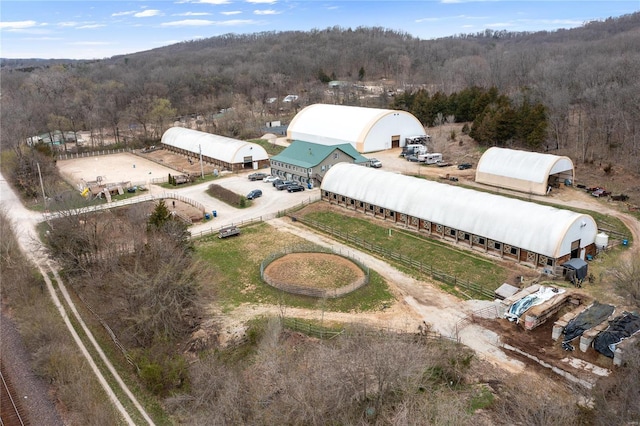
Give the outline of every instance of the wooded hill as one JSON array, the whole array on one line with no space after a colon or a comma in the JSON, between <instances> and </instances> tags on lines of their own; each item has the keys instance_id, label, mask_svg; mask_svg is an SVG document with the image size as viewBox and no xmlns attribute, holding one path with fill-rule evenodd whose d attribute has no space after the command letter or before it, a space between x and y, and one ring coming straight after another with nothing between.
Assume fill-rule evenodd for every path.
<instances>
[{"instance_id":1,"label":"wooded hill","mask_svg":"<svg viewBox=\"0 0 640 426\"><path fill-rule=\"evenodd\" d=\"M134 122L145 130L131 138L157 139L174 118L188 114L205 117L205 130L236 137L259 137L261 124L272 119L288 121L300 107L319 102L392 108L393 97L403 93L416 93L421 88L430 98L437 94L449 96L469 88L496 89L500 95L508 96L516 109L523 99L544 106L547 121L544 148L569 155L576 161L609 161L633 166L640 143L640 83L637 78L640 67L640 13L589 23L577 29L526 33L491 31L433 40L421 40L401 32L380 28L328 28L323 30L274 32L240 35L228 35L180 43L148 51L96 61L56 61L2 60L2 143L6 146L40 133L55 130L89 130L117 135ZM288 93L300 96L294 104L281 102ZM334 80L350 83L329 89L327 81ZM498 141L505 146L520 145L519 141ZM215 114L234 109L223 117Z\"/></svg>"}]
</instances>

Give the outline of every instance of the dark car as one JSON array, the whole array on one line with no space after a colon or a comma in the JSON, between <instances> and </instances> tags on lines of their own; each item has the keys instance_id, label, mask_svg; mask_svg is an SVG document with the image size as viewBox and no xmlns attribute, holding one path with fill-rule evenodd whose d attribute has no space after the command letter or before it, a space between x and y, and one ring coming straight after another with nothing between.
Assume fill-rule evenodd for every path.
<instances>
[{"instance_id":1,"label":"dark car","mask_svg":"<svg viewBox=\"0 0 640 426\"><path fill-rule=\"evenodd\" d=\"M459 164L458 167L459 170L466 170L472 168L472 164L468 163L461 163L463 164Z\"/></svg>"},{"instance_id":2,"label":"dark car","mask_svg":"<svg viewBox=\"0 0 640 426\"><path fill-rule=\"evenodd\" d=\"M257 173L253 173L248 176L248 179L251 181L262 180L269 175L265 174L267 173L258 172Z\"/></svg>"},{"instance_id":3,"label":"dark car","mask_svg":"<svg viewBox=\"0 0 640 426\"><path fill-rule=\"evenodd\" d=\"M305 189L306 188L302 185L295 183L287 186L287 188L286 188L288 192L295 192L304 191Z\"/></svg>"},{"instance_id":4,"label":"dark car","mask_svg":"<svg viewBox=\"0 0 640 426\"><path fill-rule=\"evenodd\" d=\"M279 190L282 190L287 189L288 185L292 185L297 183L293 181L281 181L276 183L275 184L275 188Z\"/></svg>"},{"instance_id":5,"label":"dark car","mask_svg":"<svg viewBox=\"0 0 640 426\"><path fill-rule=\"evenodd\" d=\"M253 200L254 199L262 196L262 191L258 189L255 189L248 193L248 194L246 198L249 200Z\"/></svg>"},{"instance_id":6,"label":"dark car","mask_svg":"<svg viewBox=\"0 0 640 426\"><path fill-rule=\"evenodd\" d=\"M419 159L417 155L413 154L412 154L405 157L407 161L414 162L419 162Z\"/></svg>"}]
</instances>

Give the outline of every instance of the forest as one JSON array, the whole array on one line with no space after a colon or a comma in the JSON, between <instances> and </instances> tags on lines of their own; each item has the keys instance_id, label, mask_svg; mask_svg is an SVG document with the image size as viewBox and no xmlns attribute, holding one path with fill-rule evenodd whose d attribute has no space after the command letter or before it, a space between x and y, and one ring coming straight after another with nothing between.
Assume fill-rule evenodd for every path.
<instances>
[{"instance_id":1,"label":"forest","mask_svg":"<svg viewBox=\"0 0 640 426\"><path fill-rule=\"evenodd\" d=\"M91 131L96 142L111 138L122 143L159 139L163 131L178 118L190 115L203 118L203 130L239 138L259 137L265 121L281 120L285 125L301 107L320 102L414 110L426 127L437 125L437 118L475 122L476 136L486 144L554 151L583 162L605 161L636 167L633 154L639 149L640 85L636 75L640 65L640 13L585 24L580 28L550 32L514 33L493 31L425 41L400 32L381 28L330 28L305 32L291 31L222 36L171 45L157 49L95 61L46 61L7 59L1 61L2 114L0 135L4 146L14 146L35 135L56 131ZM495 91L481 117L442 106L440 100L474 90ZM490 117L512 126L526 109L538 121L505 132L482 131ZM296 102L282 102L287 94L298 94ZM328 86L332 79L346 84ZM536 136L528 142L522 132ZM433 101L428 106L416 104L427 100Z\"/></svg>"}]
</instances>

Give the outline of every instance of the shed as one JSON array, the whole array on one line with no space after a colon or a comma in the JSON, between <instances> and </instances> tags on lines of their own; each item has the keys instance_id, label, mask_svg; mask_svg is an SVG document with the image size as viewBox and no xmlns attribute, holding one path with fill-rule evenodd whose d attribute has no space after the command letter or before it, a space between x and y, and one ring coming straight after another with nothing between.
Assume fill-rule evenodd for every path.
<instances>
[{"instance_id":1,"label":"shed","mask_svg":"<svg viewBox=\"0 0 640 426\"><path fill-rule=\"evenodd\" d=\"M424 127L416 117L406 111L338 105L320 104L313 104L301 110L291 122L287 130L287 137L290 141L298 140L326 145L337 145L349 142L360 153L374 152L404 146L406 138L418 135L426 136Z\"/></svg>"},{"instance_id":2,"label":"shed","mask_svg":"<svg viewBox=\"0 0 640 426\"><path fill-rule=\"evenodd\" d=\"M568 182L573 182L575 173L573 164L570 158L562 156L495 147L491 147L485 152L478 163L475 178L476 182L501 188L515 190L521 192L540 195L546 195L550 188Z\"/></svg>"},{"instance_id":3,"label":"shed","mask_svg":"<svg viewBox=\"0 0 640 426\"><path fill-rule=\"evenodd\" d=\"M393 222L398 225L506 258L542 267L555 266L573 257L583 258L588 254L595 253L595 237L597 233L597 226L592 216L557 208L386 171L344 163L334 165L326 174L321 185L323 200Z\"/></svg>"},{"instance_id":4,"label":"shed","mask_svg":"<svg viewBox=\"0 0 640 426\"><path fill-rule=\"evenodd\" d=\"M164 148L189 156L197 156L201 154L204 161L228 170L256 169L269 166L269 157L265 149L257 144L199 131L180 127L171 127L163 135L161 141Z\"/></svg>"},{"instance_id":5,"label":"shed","mask_svg":"<svg viewBox=\"0 0 640 426\"><path fill-rule=\"evenodd\" d=\"M576 281L580 283L587 277L588 273L588 264L585 260L578 258L572 258L566 262L561 265L565 270L572 271L571 276L571 280L572 282Z\"/></svg>"}]
</instances>

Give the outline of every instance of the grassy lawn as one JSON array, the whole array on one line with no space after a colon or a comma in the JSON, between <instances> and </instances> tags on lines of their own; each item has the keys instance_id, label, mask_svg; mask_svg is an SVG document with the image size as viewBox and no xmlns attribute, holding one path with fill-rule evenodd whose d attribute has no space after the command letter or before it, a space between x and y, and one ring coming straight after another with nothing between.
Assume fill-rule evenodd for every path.
<instances>
[{"instance_id":1,"label":"grassy lawn","mask_svg":"<svg viewBox=\"0 0 640 426\"><path fill-rule=\"evenodd\" d=\"M269 254L284 250L289 247L310 245L307 241L288 233L282 233L264 222L247 227L243 227L240 236L223 239L214 236L198 240L195 245L197 254L201 260L212 266L210 290L226 308L231 309L243 303L271 304L312 309L325 309L329 311L354 312L379 309L394 300L383 278L374 271L370 272L370 284L342 298L324 300L285 293L266 284L260 279L260 264Z\"/></svg>"},{"instance_id":2,"label":"grassy lawn","mask_svg":"<svg viewBox=\"0 0 640 426\"><path fill-rule=\"evenodd\" d=\"M370 243L412 258L417 262L421 262L449 275L479 284L486 288L493 290L500 286L508 277L508 271L504 268L487 259L473 253L457 249L446 242L428 238L414 233L393 228L391 229L382 222L379 224L369 220L344 216L328 211L311 212L305 215L303 210L302 215L307 218L362 239L366 239Z\"/></svg>"},{"instance_id":3,"label":"grassy lawn","mask_svg":"<svg viewBox=\"0 0 640 426\"><path fill-rule=\"evenodd\" d=\"M249 142L255 143L263 147L270 156L272 156L280 154L286 147L278 145L276 145L264 139L253 139Z\"/></svg>"}]
</instances>

